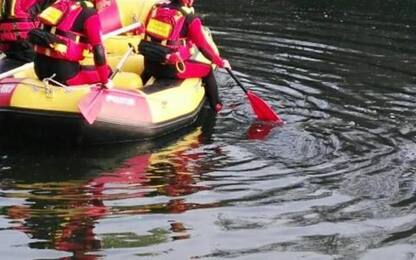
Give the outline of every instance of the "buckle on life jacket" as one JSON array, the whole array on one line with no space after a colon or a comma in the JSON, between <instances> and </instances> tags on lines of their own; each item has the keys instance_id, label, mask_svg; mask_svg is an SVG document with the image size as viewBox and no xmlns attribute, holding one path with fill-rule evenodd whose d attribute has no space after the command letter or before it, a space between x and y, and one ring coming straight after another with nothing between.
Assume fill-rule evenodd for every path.
<instances>
[{"instance_id":1,"label":"buckle on life jacket","mask_svg":"<svg viewBox=\"0 0 416 260\"><path fill-rule=\"evenodd\" d=\"M68 48L65 44L58 43L54 43L52 47L54 50L60 53L66 53Z\"/></svg>"},{"instance_id":2,"label":"buckle on life jacket","mask_svg":"<svg viewBox=\"0 0 416 260\"><path fill-rule=\"evenodd\" d=\"M168 40L166 43L166 45L171 46L176 46L174 47L181 46L186 46L187 44L186 39L179 39L177 40Z\"/></svg>"},{"instance_id":3,"label":"buckle on life jacket","mask_svg":"<svg viewBox=\"0 0 416 260\"><path fill-rule=\"evenodd\" d=\"M166 61L166 56L171 53L171 49L167 47L150 41L145 40L141 40L138 47L140 53L146 58L152 62L163 63Z\"/></svg>"},{"instance_id":4,"label":"buckle on life jacket","mask_svg":"<svg viewBox=\"0 0 416 260\"><path fill-rule=\"evenodd\" d=\"M43 26L42 24L42 26L44 30L56 35L62 36L66 38L70 39L77 43L81 43L80 42L84 43L88 43L88 41L86 37L82 35L72 32L68 32L61 30L54 26Z\"/></svg>"}]
</instances>

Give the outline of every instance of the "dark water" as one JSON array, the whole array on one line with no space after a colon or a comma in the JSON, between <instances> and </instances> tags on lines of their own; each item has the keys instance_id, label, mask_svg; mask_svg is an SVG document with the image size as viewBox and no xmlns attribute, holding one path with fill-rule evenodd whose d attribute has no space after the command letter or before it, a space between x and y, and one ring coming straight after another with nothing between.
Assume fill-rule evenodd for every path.
<instances>
[{"instance_id":1,"label":"dark water","mask_svg":"<svg viewBox=\"0 0 416 260\"><path fill-rule=\"evenodd\" d=\"M270 128L256 124L243 93L225 73L218 73L225 109L218 117L207 116L198 126L153 144L114 145L79 149L63 149L7 145L0 150L0 252L9 259L55 259L69 257L91 259L261 259L414 259L416 254L416 146L415 142L416 56L416 4L411 1L281 1L219 0L199 2L198 9L212 30L224 56L230 60L236 73L247 86L273 106L286 122L285 126Z\"/></svg>"}]
</instances>

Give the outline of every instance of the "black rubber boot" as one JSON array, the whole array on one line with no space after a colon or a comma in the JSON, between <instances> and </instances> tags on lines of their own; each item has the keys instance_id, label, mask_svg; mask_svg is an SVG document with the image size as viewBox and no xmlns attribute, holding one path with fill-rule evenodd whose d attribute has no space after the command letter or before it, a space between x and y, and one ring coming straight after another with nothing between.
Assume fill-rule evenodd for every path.
<instances>
[{"instance_id":1,"label":"black rubber boot","mask_svg":"<svg viewBox=\"0 0 416 260\"><path fill-rule=\"evenodd\" d=\"M221 110L222 106L219 96L217 82L213 71L211 71L203 80L207 98L211 108L215 111L218 112Z\"/></svg>"}]
</instances>

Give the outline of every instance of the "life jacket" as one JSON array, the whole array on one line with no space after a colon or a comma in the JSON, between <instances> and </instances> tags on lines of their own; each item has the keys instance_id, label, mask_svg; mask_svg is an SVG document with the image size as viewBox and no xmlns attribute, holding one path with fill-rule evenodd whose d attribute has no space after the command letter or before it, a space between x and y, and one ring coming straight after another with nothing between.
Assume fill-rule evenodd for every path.
<instances>
[{"instance_id":1,"label":"life jacket","mask_svg":"<svg viewBox=\"0 0 416 260\"><path fill-rule=\"evenodd\" d=\"M84 59L86 53L88 53L91 49L87 36L79 32L72 31L72 27L84 8L83 5L89 7L93 7L92 3L85 1L59 0L43 11L39 16L42 31L52 34L56 40L48 46L43 46L35 44L34 47L35 52L54 58L70 61L79 61Z\"/></svg>"},{"instance_id":2,"label":"life jacket","mask_svg":"<svg viewBox=\"0 0 416 260\"><path fill-rule=\"evenodd\" d=\"M0 41L7 42L11 42L15 41L26 40L29 31L33 29L38 27L39 23L30 13L30 9L31 9L37 4L37 0L0 0Z\"/></svg>"},{"instance_id":3,"label":"life jacket","mask_svg":"<svg viewBox=\"0 0 416 260\"><path fill-rule=\"evenodd\" d=\"M179 53L180 59L185 60L192 56L193 49L193 45L183 32L184 28L186 25L187 16L193 14L193 8L175 8L171 5L167 4L161 4L155 6L151 11L147 20L145 30L146 35L145 40L162 46L167 48L170 53Z\"/></svg>"}]
</instances>

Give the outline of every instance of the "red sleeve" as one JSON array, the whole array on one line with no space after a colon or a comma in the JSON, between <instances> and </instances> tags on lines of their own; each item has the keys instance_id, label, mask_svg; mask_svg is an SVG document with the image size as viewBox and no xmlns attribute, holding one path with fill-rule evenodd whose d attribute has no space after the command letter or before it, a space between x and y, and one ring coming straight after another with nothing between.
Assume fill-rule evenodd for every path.
<instances>
[{"instance_id":1,"label":"red sleeve","mask_svg":"<svg viewBox=\"0 0 416 260\"><path fill-rule=\"evenodd\" d=\"M100 20L98 14L94 14L88 18L85 22L84 27L85 33L93 49L94 59L94 64L95 62L97 72L100 78L100 82L104 84L108 82L108 78L110 71L108 66L106 63L105 51L102 45L102 39L101 34L102 32Z\"/></svg>"},{"instance_id":2,"label":"red sleeve","mask_svg":"<svg viewBox=\"0 0 416 260\"><path fill-rule=\"evenodd\" d=\"M189 31L188 33L190 38L195 44L202 53L215 64L219 66L219 67L223 67L224 63L221 57L216 52L212 45L210 44L205 35L203 31L203 27L200 18L196 17L196 18L192 20L188 27Z\"/></svg>"},{"instance_id":3,"label":"red sleeve","mask_svg":"<svg viewBox=\"0 0 416 260\"><path fill-rule=\"evenodd\" d=\"M89 41L92 46L93 47L97 45L102 44L102 40L101 33L102 33L100 20L98 14L95 14L91 16L85 21L84 27L85 33Z\"/></svg>"},{"instance_id":4,"label":"red sleeve","mask_svg":"<svg viewBox=\"0 0 416 260\"><path fill-rule=\"evenodd\" d=\"M106 84L108 81L109 76L111 72L111 71L108 65L99 65L101 66L96 66L96 69L100 79L100 81L102 84Z\"/></svg>"}]
</instances>

